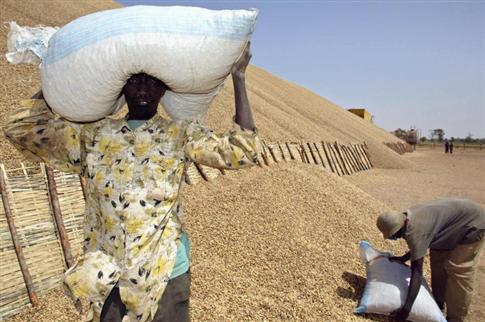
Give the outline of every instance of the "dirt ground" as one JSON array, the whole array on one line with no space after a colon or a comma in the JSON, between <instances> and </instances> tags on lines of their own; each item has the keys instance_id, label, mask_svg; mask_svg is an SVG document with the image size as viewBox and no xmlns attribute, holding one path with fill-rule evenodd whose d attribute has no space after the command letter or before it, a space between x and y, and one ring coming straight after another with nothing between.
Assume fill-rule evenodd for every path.
<instances>
[{"instance_id":1,"label":"dirt ground","mask_svg":"<svg viewBox=\"0 0 485 322\"><path fill-rule=\"evenodd\" d=\"M461 197L471 199L485 206L485 150L456 150L453 155L446 154L440 149L424 149L403 156L415 165L409 169L375 169L369 172L360 173L346 178L352 183L382 202L389 205L397 210L403 210L412 205L432 199L444 197ZM480 264L476 279L476 287L469 320L471 322L485 321L485 260L485 252L482 252Z\"/></svg>"}]
</instances>

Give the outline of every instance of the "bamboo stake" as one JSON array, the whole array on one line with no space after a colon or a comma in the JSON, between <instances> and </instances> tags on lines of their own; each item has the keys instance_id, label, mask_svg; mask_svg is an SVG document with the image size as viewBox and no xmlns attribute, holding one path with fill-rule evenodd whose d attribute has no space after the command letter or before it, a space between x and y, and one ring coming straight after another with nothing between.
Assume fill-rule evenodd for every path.
<instances>
[{"instance_id":1,"label":"bamboo stake","mask_svg":"<svg viewBox=\"0 0 485 322\"><path fill-rule=\"evenodd\" d=\"M307 145L310 151L310 153L314 162L314 164L318 165L317 159L316 158L311 147L311 145L308 141L307 144Z\"/></svg>"},{"instance_id":2,"label":"bamboo stake","mask_svg":"<svg viewBox=\"0 0 485 322\"><path fill-rule=\"evenodd\" d=\"M370 169L360 148L358 144L357 143L354 147L358 156L359 156L360 160L363 165L365 169L366 170Z\"/></svg>"},{"instance_id":3,"label":"bamboo stake","mask_svg":"<svg viewBox=\"0 0 485 322\"><path fill-rule=\"evenodd\" d=\"M279 142L278 141L278 146L281 153L282 158L286 163L287 159L286 161L286 155L285 157L284 152Z\"/></svg>"},{"instance_id":4,"label":"bamboo stake","mask_svg":"<svg viewBox=\"0 0 485 322\"><path fill-rule=\"evenodd\" d=\"M348 149L349 153L354 161L355 164L358 170L359 171L363 171L365 170L360 162L358 157L356 156L355 151L351 143L349 143Z\"/></svg>"},{"instance_id":5,"label":"bamboo stake","mask_svg":"<svg viewBox=\"0 0 485 322\"><path fill-rule=\"evenodd\" d=\"M256 159L256 164L261 168L263 168L263 164L260 158L258 156Z\"/></svg>"},{"instance_id":6,"label":"bamboo stake","mask_svg":"<svg viewBox=\"0 0 485 322\"><path fill-rule=\"evenodd\" d=\"M356 172L352 164L349 159L344 147L342 144L338 144L338 149L339 149L343 159L346 164L347 168L349 172L349 174L352 174Z\"/></svg>"},{"instance_id":7,"label":"bamboo stake","mask_svg":"<svg viewBox=\"0 0 485 322\"><path fill-rule=\"evenodd\" d=\"M285 142L285 144L289 153L291 159L294 160L295 160L295 158L289 146L288 142Z\"/></svg>"},{"instance_id":8,"label":"bamboo stake","mask_svg":"<svg viewBox=\"0 0 485 322\"><path fill-rule=\"evenodd\" d=\"M365 164L366 164L368 169L371 169L372 168L370 164L368 158L367 160L367 156L364 151L365 151L364 146L362 145L360 145L358 146L361 152L360 153L362 154L362 158L364 158Z\"/></svg>"},{"instance_id":9,"label":"bamboo stake","mask_svg":"<svg viewBox=\"0 0 485 322\"><path fill-rule=\"evenodd\" d=\"M359 172L359 170L350 154L348 149L347 146L342 144L341 146L340 146L348 161L351 168L354 173Z\"/></svg>"},{"instance_id":10,"label":"bamboo stake","mask_svg":"<svg viewBox=\"0 0 485 322\"><path fill-rule=\"evenodd\" d=\"M209 179L207 175L202 168L198 163L194 162L194 164L196 168L201 176L205 181L209 181Z\"/></svg>"},{"instance_id":11,"label":"bamboo stake","mask_svg":"<svg viewBox=\"0 0 485 322\"><path fill-rule=\"evenodd\" d=\"M278 163L279 162L274 153L273 148L268 145L267 144L268 150L269 150L272 157L275 163Z\"/></svg>"},{"instance_id":12,"label":"bamboo stake","mask_svg":"<svg viewBox=\"0 0 485 322\"><path fill-rule=\"evenodd\" d=\"M367 146L364 142L364 145L360 147L363 152L363 154L370 168L373 168L372 162L370 160L369 156L367 152Z\"/></svg>"},{"instance_id":13,"label":"bamboo stake","mask_svg":"<svg viewBox=\"0 0 485 322\"><path fill-rule=\"evenodd\" d=\"M310 160L307 153L303 143L300 144L304 156L307 164L308 162L310 165Z\"/></svg>"},{"instance_id":14,"label":"bamboo stake","mask_svg":"<svg viewBox=\"0 0 485 322\"><path fill-rule=\"evenodd\" d=\"M314 142L313 144L315 148L320 159L321 163L324 168L326 168L326 166L323 159L318 147L318 145Z\"/></svg>"},{"instance_id":15,"label":"bamboo stake","mask_svg":"<svg viewBox=\"0 0 485 322\"><path fill-rule=\"evenodd\" d=\"M262 155L263 159L264 162L266 166L269 166L269 160L267 156L266 149L264 144L261 144L261 145L263 149L263 151L261 155Z\"/></svg>"},{"instance_id":16,"label":"bamboo stake","mask_svg":"<svg viewBox=\"0 0 485 322\"><path fill-rule=\"evenodd\" d=\"M355 148L360 158L362 163L367 171L368 170L370 169L370 166L368 165L364 155L363 156L363 151L361 149L360 145L356 143Z\"/></svg>"},{"instance_id":17,"label":"bamboo stake","mask_svg":"<svg viewBox=\"0 0 485 322\"><path fill-rule=\"evenodd\" d=\"M344 173L345 174L349 175L351 174L345 161L340 150L337 142L335 142L332 147L335 149L338 160Z\"/></svg>"},{"instance_id":18,"label":"bamboo stake","mask_svg":"<svg viewBox=\"0 0 485 322\"><path fill-rule=\"evenodd\" d=\"M360 171L364 171L365 169L364 165L363 165L361 160L354 145L350 144L349 148L358 166L359 170Z\"/></svg>"},{"instance_id":19,"label":"bamboo stake","mask_svg":"<svg viewBox=\"0 0 485 322\"><path fill-rule=\"evenodd\" d=\"M328 152L325 143L322 141L321 140L322 147L324 151L326 158L332 172L335 173L336 173L336 170L331 158L329 151Z\"/></svg>"},{"instance_id":20,"label":"bamboo stake","mask_svg":"<svg viewBox=\"0 0 485 322\"><path fill-rule=\"evenodd\" d=\"M340 175L343 176L346 174L343 166L337 153L335 148L332 143L328 143L327 142L328 146L332 152L334 159L340 172Z\"/></svg>"},{"instance_id":21,"label":"bamboo stake","mask_svg":"<svg viewBox=\"0 0 485 322\"><path fill-rule=\"evenodd\" d=\"M344 175L343 174L342 170L339 163L338 162L336 157L335 152L333 149L331 144L330 143L326 143L326 146L332 159L332 161L334 164L335 170L336 168L336 173L340 176Z\"/></svg>"},{"instance_id":22,"label":"bamboo stake","mask_svg":"<svg viewBox=\"0 0 485 322\"><path fill-rule=\"evenodd\" d=\"M335 145L338 152L341 156L341 158L346 168L347 172L349 175L354 173L356 171L353 171L352 167L346 155L342 145L335 142Z\"/></svg>"},{"instance_id":23,"label":"bamboo stake","mask_svg":"<svg viewBox=\"0 0 485 322\"><path fill-rule=\"evenodd\" d=\"M301 146L301 143L299 147L297 144L297 149L300 155L300 157L303 163L306 163L306 160L305 160Z\"/></svg>"},{"instance_id":24,"label":"bamboo stake","mask_svg":"<svg viewBox=\"0 0 485 322\"><path fill-rule=\"evenodd\" d=\"M348 160L349 160L350 164L353 169L354 173L360 171L356 162L351 154L351 153L346 145L342 145L342 148L344 152L345 153Z\"/></svg>"},{"instance_id":25,"label":"bamboo stake","mask_svg":"<svg viewBox=\"0 0 485 322\"><path fill-rule=\"evenodd\" d=\"M335 143L335 147L344 165L346 171L348 175L354 174L353 173L353 171L347 159L345 154L342 149L340 144L337 143L337 140Z\"/></svg>"},{"instance_id":26,"label":"bamboo stake","mask_svg":"<svg viewBox=\"0 0 485 322\"><path fill-rule=\"evenodd\" d=\"M267 166L269 166L269 162L265 153L261 153L261 155L263 159L264 164Z\"/></svg>"},{"instance_id":27,"label":"bamboo stake","mask_svg":"<svg viewBox=\"0 0 485 322\"><path fill-rule=\"evenodd\" d=\"M19 264L20 268L28 294L30 301L32 305L37 306L39 303L37 296L34 290L32 279L25 260L20 242L19 242L16 229L12 212L9 204L7 187L5 177L6 179L6 173L5 169L3 165L1 165L0 174L0 189L2 197L3 204L12 242L14 245L15 251Z\"/></svg>"},{"instance_id":28,"label":"bamboo stake","mask_svg":"<svg viewBox=\"0 0 485 322\"><path fill-rule=\"evenodd\" d=\"M63 222L56 184L54 176L54 172L52 168L44 164L44 167L46 171L46 175L48 183L49 199L55 224L56 225L58 234L67 268L70 268L74 263L68 236Z\"/></svg>"}]
</instances>

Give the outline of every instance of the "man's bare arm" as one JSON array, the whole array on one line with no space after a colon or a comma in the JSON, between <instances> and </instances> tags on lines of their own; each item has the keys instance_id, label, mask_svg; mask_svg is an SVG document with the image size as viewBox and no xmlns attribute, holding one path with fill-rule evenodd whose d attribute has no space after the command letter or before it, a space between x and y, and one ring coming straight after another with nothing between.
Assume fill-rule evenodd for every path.
<instances>
[{"instance_id":1,"label":"man's bare arm","mask_svg":"<svg viewBox=\"0 0 485 322\"><path fill-rule=\"evenodd\" d=\"M235 120L241 127L245 129L254 130L255 126L250 105L247 94L245 82L245 72L251 58L250 44L249 42L240 58L236 63L231 70L232 77L233 81L235 98L235 105L236 111Z\"/></svg>"},{"instance_id":2,"label":"man's bare arm","mask_svg":"<svg viewBox=\"0 0 485 322\"><path fill-rule=\"evenodd\" d=\"M407 318L411 310L415 300L419 292L422 281L423 275L423 258L421 258L411 262L411 277L407 295L405 303L401 308L394 311L391 314L392 317L399 321L405 321Z\"/></svg>"},{"instance_id":3,"label":"man's bare arm","mask_svg":"<svg viewBox=\"0 0 485 322\"><path fill-rule=\"evenodd\" d=\"M392 261L398 261L404 263L410 259L410 252L408 252L402 256L395 256L388 258Z\"/></svg>"}]
</instances>

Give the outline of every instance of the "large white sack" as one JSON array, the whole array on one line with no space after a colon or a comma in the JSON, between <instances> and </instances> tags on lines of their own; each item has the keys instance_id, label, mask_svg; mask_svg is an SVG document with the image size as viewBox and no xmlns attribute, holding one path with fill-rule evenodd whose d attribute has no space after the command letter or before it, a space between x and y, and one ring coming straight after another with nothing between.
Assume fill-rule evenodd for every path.
<instances>
[{"instance_id":1,"label":"large white sack","mask_svg":"<svg viewBox=\"0 0 485 322\"><path fill-rule=\"evenodd\" d=\"M409 285L411 272L409 267L397 262L388 260L391 254L386 252L381 252L375 249L366 241L361 241L359 244L361 260L366 265L367 275L367 280L364 292L360 301L359 306L355 309L355 313L359 314L370 313L375 313L388 315L393 311L403 306L405 302ZM431 294L424 280L417 297L407 320L418 322L446 322L446 320Z\"/></svg>"},{"instance_id":2,"label":"large white sack","mask_svg":"<svg viewBox=\"0 0 485 322\"><path fill-rule=\"evenodd\" d=\"M133 74L144 72L160 79L171 89L162 98L162 104L170 116L175 119L203 119L210 103L244 49L253 31L258 13L258 10L223 10L217 11L192 7L135 6L99 12L79 18L66 25L53 35L49 42L49 47L41 66L42 90L47 101L53 110L70 120L83 122L98 120L117 111L125 103L120 93L127 79Z\"/></svg>"}]
</instances>

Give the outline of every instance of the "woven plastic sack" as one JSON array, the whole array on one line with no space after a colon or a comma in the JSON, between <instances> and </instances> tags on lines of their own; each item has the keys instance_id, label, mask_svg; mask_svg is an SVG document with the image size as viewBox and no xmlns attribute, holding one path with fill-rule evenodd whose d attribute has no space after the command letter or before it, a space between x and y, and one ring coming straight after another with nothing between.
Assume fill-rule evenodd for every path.
<instances>
[{"instance_id":1,"label":"woven plastic sack","mask_svg":"<svg viewBox=\"0 0 485 322\"><path fill-rule=\"evenodd\" d=\"M241 55L253 31L258 13L258 10L223 10L217 11L193 7L135 6L99 12L79 18L66 25L53 35L49 42L49 47L41 66L42 90L47 101L54 111L68 119L81 122L94 121L116 112L124 103L124 97L119 95L128 78L133 74L144 72L160 79L171 89L162 98L162 105L173 119L196 119L203 120L210 103L219 90L233 65Z\"/></svg>"},{"instance_id":2,"label":"woven plastic sack","mask_svg":"<svg viewBox=\"0 0 485 322\"><path fill-rule=\"evenodd\" d=\"M401 263L389 260L391 254L386 252L381 252L375 249L366 241L361 241L359 244L361 260L366 265L367 279L364 292L360 301L359 305L355 310L356 314L373 313L388 315L393 311L403 306L405 302L410 281L411 269L407 266ZM428 288L424 280L407 320L418 322L446 322L445 317L437 305Z\"/></svg>"},{"instance_id":3,"label":"woven plastic sack","mask_svg":"<svg viewBox=\"0 0 485 322\"><path fill-rule=\"evenodd\" d=\"M46 53L47 52L48 42L51 37L59 28L55 27L38 26L36 27L22 27L13 21L8 24L10 29L7 38L7 44L8 52L6 56L7 61L13 64L18 64L22 63L31 64L39 64Z\"/></svg>"}]
</instances>

